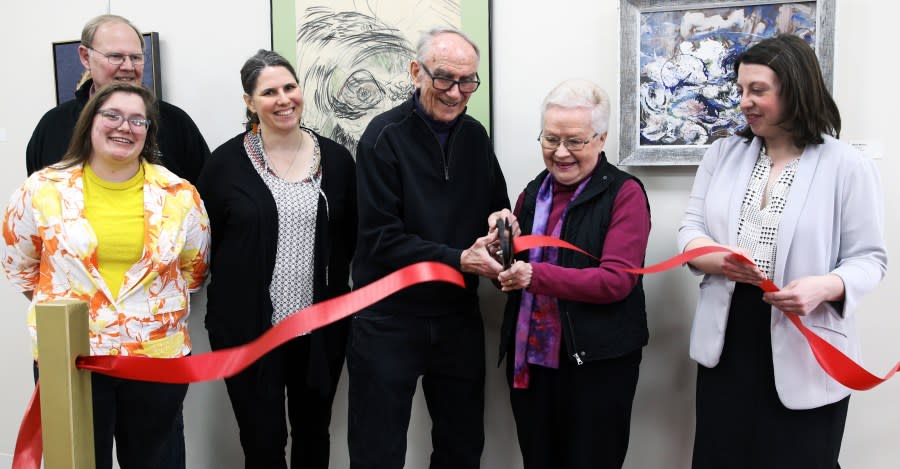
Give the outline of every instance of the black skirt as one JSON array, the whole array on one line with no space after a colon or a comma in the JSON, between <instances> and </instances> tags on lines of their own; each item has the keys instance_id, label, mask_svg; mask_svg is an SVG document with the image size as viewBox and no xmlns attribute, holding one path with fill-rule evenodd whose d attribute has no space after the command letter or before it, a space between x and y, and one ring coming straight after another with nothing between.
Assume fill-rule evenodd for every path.
<instances>
[{"instance_id":1,"label":"black skirt","mask_svg":"<svg viewBox=\"0 0 900 469\"><path fill-rule=\"evenodd\" d=\"M696 415L696 429L692 469L839 469L838 460L850 396L835 403L808 410L793 410L785 408L777 395L774 379L770 325L770 306L762 300L762 290L747 284L737 284L730 307L722 354L718 365L712 369L698 365Z\"/></svg>"}]
</instances>

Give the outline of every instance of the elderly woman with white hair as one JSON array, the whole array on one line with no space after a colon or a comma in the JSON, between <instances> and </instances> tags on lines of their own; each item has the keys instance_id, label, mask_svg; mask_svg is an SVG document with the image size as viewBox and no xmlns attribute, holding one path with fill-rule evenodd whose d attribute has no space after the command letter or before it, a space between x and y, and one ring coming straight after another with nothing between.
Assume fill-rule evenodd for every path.
<instances>
[{"instance_id":1,"label":"elderly woman with white hair","mask_svg":"<svg viewBox=\"0 0 900 469\"><path fill-rule=\"evenodd\" d=\"M607 92L591 82L571 79L556 86L544 100L539 140L546 169L527 185L519 197L512 217L507 211L494 213L489 221L505 216L517 220L523 234L547 235L573 243L598 259L571 250L550 248L532 249L499 275L499 283L509 295L501 331L500 359L506 356L511 401L525 468L621 468L627 451L632 403L637 383L643 346L649 341L641 276L620 271L643 265L650 227L649 204L640 180L610 164L603 151L607 139L610 105Z\"/></svg>"}]
</instances>

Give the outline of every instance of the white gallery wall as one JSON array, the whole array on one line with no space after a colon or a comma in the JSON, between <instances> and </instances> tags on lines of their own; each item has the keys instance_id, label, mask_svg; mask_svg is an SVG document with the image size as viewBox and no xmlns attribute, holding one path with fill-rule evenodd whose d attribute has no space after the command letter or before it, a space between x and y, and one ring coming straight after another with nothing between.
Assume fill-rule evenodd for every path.
<instances>
[{"instance_id":1,"label":"white gallery wall","mask_svg":"<svg viewBox=\"0 0 900 469\"><path fill-rule=\"evenodd\" d=\"M85 20L108 11L126 16L143 29L160 33L164 97L192 115L212 149L241 130L243 110L238 70L247 57L270 44L268 0L222 2L213 0L134 2L119 0L35 0L4 2L0 9L0 44L5 58L0 80L0 202L25 178L24 151L34 126L55 101L51 42L78 38ZM608 89L617 107L619 40L618 0L494 0L492 33L494 145L513 198L542 167L538 143L540 103L545 93L560 80L572 77L590 78ZM645 278L651 339L645 351L634 409L630 451L625 466L630 469L684 469L690 467L693 420L695 365L686 355L698 279L679 269ZM888 251L892 255L900 254L900 222L894 217L900 204L898 144L894 138L900 100L894 83L900 68L888 46L900 8L890 0L837 0L834 96L843 114L843 139L881 144L878 164L885 187ZM874 390L853 394L841 458L843 467L873 469L900 468L900 404L900 377ZM0 468L9 466L20 419L32 390L30 346L25 324L25 299L0 279L0 374L5 392L0 393ZM185 404L188 468L243 468L237 431L222 381L191 385ZM481 465L488 469L521 468L503 371L494 367L503 296L483 285L483 312L487 329L486 445ZM695 167L625 168L644 180L654 218L647 260L652 263L675 254L675 234L692 182ZM891 263L886 280L863 302L860 318L866 367L880 375L900 358L900 314L900 277ZM430 449L430 423L419 393L409 432L408 468L426 468ZM346 375L334 406L332 468L348 468L346 449ZM206 293L200 292L192 302L191 331L197 354L209 350L203 323ZM616 161L618 122L614 111L606 152Z\"/></svg>"}]
</instances>

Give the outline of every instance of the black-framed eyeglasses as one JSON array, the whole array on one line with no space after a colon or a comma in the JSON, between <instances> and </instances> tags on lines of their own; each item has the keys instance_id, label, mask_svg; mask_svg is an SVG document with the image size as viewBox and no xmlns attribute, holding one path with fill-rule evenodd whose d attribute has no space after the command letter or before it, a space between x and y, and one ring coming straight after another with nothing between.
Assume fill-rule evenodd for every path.
<instances>
[{"instance_id":1,"label":"black-framed eyeglasses","mask_svg":"<svg viewBox=\"0 0 900 469\"><path fill-rule=\"evenodd\" d=\"M425 73L432 79L433 87L440 91L448 91L452 89L454 85L458 85L460 93L472 93L477 90L480 85L480 81L477 74L475 80L455 80L443 77L435 77L424 64L420 64Z\"/></svg>"},{"instance_id":2,"label":"black-framed eyeglasses","mask_svg":"<svg viewBox=\"0 0 900 469\"><path fill-rule=\"evenodd\" d=\"M588 139L584 140L575 138L560 139L558 136L544 135L541 133L538 138L538 140L543 148L550 150L555 150L562 144L568 151L578 151L582 149L595 138L600 134L596 133Z\"/></svg>"},{"instance_id":3,"label":"black-framed eyeglasses","mask_svg":"<svg viewBox=\"0 0 900 469\"><path fill-rule=\"evenodd\" d=\"M133 133L146 133L152 122L148 119L134 117L125 119L125 116L116 111L103 109L96 112L102 117L101 122L105 127L113 129L119 128L123 121L127 120L130 128Z\"/></svg>"},{"instance_id":4,"label":"black-framed eyeglasses","mask_svg":"<svg viewBox=\"0 0 900 469\"><path fill-rule=\"evenodd\" d=\"M84 46L89 50L97 53L105 57L111 65L120 65L124 63L126 58L130 60L133 65L140 65L144 63L144 54L132 54L110 53L104 53L88 46Z\"/></svg>"}]
</instances>

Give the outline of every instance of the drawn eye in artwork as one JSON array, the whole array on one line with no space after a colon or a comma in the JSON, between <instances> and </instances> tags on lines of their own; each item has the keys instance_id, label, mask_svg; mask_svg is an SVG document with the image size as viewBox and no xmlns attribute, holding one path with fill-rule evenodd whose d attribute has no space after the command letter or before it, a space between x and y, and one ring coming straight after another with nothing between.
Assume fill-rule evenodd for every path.
<instances>
[{"instance_id":1,"label":"drawn eye in artwork","mask_svg":"<svg viewBox=\"0 0 900 469\"><path fill-rule=\"evenodd\" d=\"M383 100L385 93L372 74L367 70L358 70L351 75L343 85L336 99L337 103L346 105L347 107L361 111L370 109Z\"/></svg>"},{"instance_id":2,"label":"drawn eye in artwork","mask_svg":"<svg viewBox=\"0 0 900 469\"><path fill-rule=\"evenodd\" d=\"M377 108L383 110L388 109L408 98L412 92L414 87L406 74L402 74L398 80L379 80L369 69L361 69L353 72L345 81L331 103L332 109L336 118L343 119L358 119L367 115L372 110ZM386 100L390 106L381 106Z\"/></svg>"},{"instance_id":3,"label":"drawn eye in artwork","mask_svg":"<svg viewBox=\"0 0 900 469\"><path fill-rule=\"evenodd\" d=\"M310 7L306 11L297 33L298 70L306 104L304 111L304 124L345 146L353 153L365 128L373 117L394 107L410 97L415 88L409 75L409 64L415 57L415 52L410 42L399 31L373 16L353 11L335 11L325 7Z\"/></svg>"}]
</instances>

